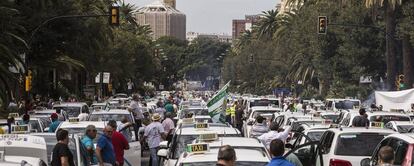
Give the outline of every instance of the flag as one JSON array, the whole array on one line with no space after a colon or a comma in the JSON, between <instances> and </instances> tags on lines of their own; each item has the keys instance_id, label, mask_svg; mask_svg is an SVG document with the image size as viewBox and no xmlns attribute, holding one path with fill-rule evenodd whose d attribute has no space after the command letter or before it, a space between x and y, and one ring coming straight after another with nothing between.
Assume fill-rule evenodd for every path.
<instances>
[{"instance_id":1,"label":"flag","mask_svg":"<svg viewBox=\"0 0 414 166\"><path fill-rule=\"evenodd\" d=\"M226 85L222 87L222 89L218 91L218 93L213 96L208 102L207 105L209 114L212 119L212 120L214 123L221 122L225 123L225 112L227 101L227 90L230 84L230 80Z\"/></svg>"}]
</instances>

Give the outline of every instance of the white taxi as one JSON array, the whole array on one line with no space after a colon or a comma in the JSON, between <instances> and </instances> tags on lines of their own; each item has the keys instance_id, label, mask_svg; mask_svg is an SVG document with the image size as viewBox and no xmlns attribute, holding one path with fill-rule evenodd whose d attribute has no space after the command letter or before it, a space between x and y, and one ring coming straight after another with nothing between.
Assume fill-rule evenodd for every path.
<instances>
[{"instance_id":1,"label":"white taxi","mask_svg":"<svg viewBox=\"0 0 414 166\"><path fill-rule=\"evenodd\" d=\"M175 131L172 140L168 146L166 141L160 143L161 148L158 152L158 155L165 161L161 161L167 166L172 166L176 164L177 160L180 156L185 150L186 146L191 143L198 138L200 134L216 133L221 137L240 137L241 133L237 129L230 126L226 126L220 125L218 126L214 125L210 125L207 123L197 123L191 124L191 122L187 123L186 119L184 123L180 124Z\"/></svg>"},{"instance_id":2,"label":"white taxi","mask_svg":"<svg viewBox=\"0 0 414 166\"><path fill-rule=\"evenodd\" d=\"M371 156L377 144L384 138L389 135L397 132L387 129L375 128L361 128L357 127L349 128L331 128L325 131L320 141L320 148L322 155L324 165L339 165L346 166L359 165L362 159Z\"/></svg>"},{"instance_id":3,"label":"white taxi","mask_svg":"<svg viewBox=\"0 0 414 166\"><path fill-rule=\"evenodd\" d=\"M272 118L275 113L281 112L281 110L280 108L270 107L269 106L263 107L255 106L250 109L250 112L247 119L243 121L243 130L245 134L246 137L250 137L250 132L253 125L255 121L256 117L261 116L267 121L265 122L270 122Z\"/></svg>"},{"instance_id":4,"label":"white taxi","mask_svg":"<svg viewBox=\"0 0 414 166\"><path fill-rule=\"evenodd\" d=\"M118 122L121 122L124 116L125 117L127 118L129 122L134 123L135 123L132 113L125 109L110 109L109 111L105 110L96 110L91 113L88 118L88 121L105 121L114 120Z\"/></svg>"},{"instance_id":5,"label":"white taxi","mask_svg":"<svg viewBox=\"0 0 414 166\"><path fill-rule=\"evenodd\" d=\"M46 132L47 129L50 124L50 119L46 118L30 117L29 123L30 127L30 132ZM15 123L18 124L22 124L22 118L15 118Z\"/></svg>"},{"instance_id":6,"label":"white taxi","mask_svg":"<svg viewBox=\"0 0 414 166\"><path fill-rule=\"evenodd\" d=\"M70 134L74 135L75 134L81 137L84 135L86 127L89 125L94 125L96 128L98 132L97 138L93 139L96 146L96 142L103 133L103 130L106 125L106 122L102 121L75 121L71 122L69 121L65 121L60 124L56 131L61 128L67 130ZM125 158L125 162L131 163L133 165L139 165L141 162L141 145L139 141L138 134L135 134L134 124L133 126L132 124L131 128L128 129L131 134L131 140L129 143L130 149L125 151L124 158Z\"/></svg>"},{"instance_id":7,"label":"white taxi","mask_svg":"<svg viewBox=\"0 0 414 166\"><path fill-rule=\"evenodd\" d=\"M293 146L291 147L297 147L308 142L315 141L320 141L321 138L324 132L329 129L331 125L326 123L324 124L314 124L304 123L306 124L301 124L298 128L297 126L296 132L293 136L293 138L291 142Z\"/></svg>"},{"instance_id":8,"label":"white taxi","mask_svg":"<svg viewBox=\"0 0 414 166\"><path fill-rule=\"evenodd\" d=\"M383 139L376 147L370 158L366 158L361 161L361 166L374 166L378 165L378 154L380 149L385 146L390 146L394 151L395 156L394 157L394 165L410 166L414 165L414 134L412 133L409 133L405 134L392 134Z\"/></svg>"},{"instance_id":9,"label":"white taxi","mask_svg":"<svg viewBox=\"0 0 414 166\"><path fill-rule=\"evenodd\" d=\"M366 113L368 116L368 120L371 122L382 122L385 124L389 122L390 121L407 121L407 122L411 121L410 117L407 115L403 113L395 112L380 111L377 111L373 112L366 112ZM340 124L343 126L347 126L350 127L352 126L352 122L355 117L359 116L359 111L355 110L347 112L341 114L343 114L341 118Z\"/></svg>"},{"instance_id":10,"label":"white taxi","mask_svg":"<svg viewBox=\"0 0 414 166\"><path fill-rule=\"evenodd\" d=\"M47 158L46 145L45 140L41 137L34 136L21 134L17 135L18 134L7 134L3 135L0 135L0 165L13 165L17 163L22 165L41 166L46 166Z\"/></svg>"},{"instance_id":11,"label":"white taxi","mask_svg":"<svg viewBox=\"0 0 414 166\"><path fill-rule=\"evenodd\" d=\"M316 119L314 118L321 119L318 117L314 117L314 115L312 114L305 114L301 112L280 112L274 114L271 121L272 122L276 122L281 128L287 126L291 126L294 121L301 120L311 120Z\"/></svg>"},{"instance_id":12,"label":"white taxi","mask_svg":"<svg viewBox=\"0 0 414 166\"><path fill-rule=\"evenodd\" d=\"M53 105L53 109L57 110L59 113L62 109L63 110L68 114L68 117L78 117L79 114L83 112L88 113L89 113L89 108L87 104L83 102L70 102L66 103L61 103Z\"/></svg>"},{"instance_id":13,"label":"white taxi","mask_svg":"<svg viewBox=\"0 0 414 166\"><path fill-rule=\"evenodd\" d=\"M384 127L390 129L391 129L400 133L406 133L410 132L410 133L414 131L414 123L409 121L388 121L390 122L386 123Z\"/></svg>"}]
</instances>

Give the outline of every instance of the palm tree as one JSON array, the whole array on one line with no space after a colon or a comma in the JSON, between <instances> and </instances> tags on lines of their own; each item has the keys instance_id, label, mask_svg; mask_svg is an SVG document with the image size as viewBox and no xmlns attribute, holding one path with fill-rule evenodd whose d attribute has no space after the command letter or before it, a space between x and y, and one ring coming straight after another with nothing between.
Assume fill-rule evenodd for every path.
<instances>
[{"instance_id":1,"label":"palm tree","mask_svg":"<svg viewBox=\"0 0 414 166\"><path fill-rule=\"evenodd\" d=\"M272 38L274 34L278 27L278 19L277 14L278 16L278 10L272 10L274 9L267 11L263 11L261 15L261 18L258 24L258 37L263 38Z\"/></svg>"},{"instance_id":2,"label":"palm tree","mask_svg":"<svg viewBox=\"0 0 414 166\"><path fill-rule=\"evenodd\" d=\"M387 74L387 80L386 84L388 89L392 90L396 88L393 85L394 80L396 77L397 68L396 57L396 42L394 36L395 38L396 30L396 10L398 6L402 4L402 0L365 0L366 7L369 8L380 6L383 6L385 11L385 19L386 23L385 27L386 31L386 52Z\"/></svg>"}]
</instances>

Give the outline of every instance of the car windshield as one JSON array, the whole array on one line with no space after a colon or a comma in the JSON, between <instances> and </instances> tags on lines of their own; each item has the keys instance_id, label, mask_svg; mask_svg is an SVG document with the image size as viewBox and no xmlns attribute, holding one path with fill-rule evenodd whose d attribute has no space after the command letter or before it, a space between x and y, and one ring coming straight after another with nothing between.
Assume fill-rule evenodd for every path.
<instances>
[{"instance_id":1,"label":"car windshield","mask_svg":"<svg viewBox=\"0 0 414 166\"><path fill-rule=\"evenodd\" d=\"M29 123L31 128L30 128L32 132L42 132L41 124L42 125L44 125L39 123L46 123L41 121L35 120L30 120L30 121Z\"/></svg>"},{"instance_id":2,"label":"car windshield","mask_svg":"<svg viewBox=\"0 0 414 166\"><path fill-rule=\"evenodd\" d=\"M250 107L261 106L279 106L279 101L277 100L271 100L263 99L261 100L254 100L250 102Z\"/></svg>"},{"instance_id":3,"label":"car windshield","mask_svg":"<svg viewBox=\"0 0 414 166\"><path fill-rule=\"evenodd\" d=\"M55 112L61 112L61 110L65 110L63 111L67 112L68 116L71 117L77 117L80 113L81 107L56 107L52 108L58 110Z\"/></svg>"},{"instance_id":4,"label":"car windshield","mask_svg":"<svg viewBox=\"0 0 414 166\"><path fill-rule=\"evenodd\" d=\"M247 161L236 161L236 164L234 165L241 166L264 166L268 164L268 162L257 162L251 161L253 162ZM202 162L186 163L182 163L181 166L201 166L212 165L216 165L217 163L216 161L213 161L209 162Z\"/></svg>"},{"instance_id":5,"label":"car windshield","mask_svg":"<svg viewBox=\"0 0 414 166\"><path fill-rule=\"evenodd\" d=\"M85 128L61 128L67 130L69 134L84 134L85 132ZM96 128L98 133L103 133L103 128Z\"/></svg>"},{"instance_id":6,"label":"car windshield","mask_svg":"<svg viewBox=\"0 0 414 166\"><path fill-rule=\"evenodd\" d=\"M275 113L275 112L273 109L272 111L268 110L257 110L253 112L252 117L252 118L256 119L255 118L260 115L263 117L266 117L267 119L272 117L273 113Z\"/></svg>"},{"instance_id":7,"label":"car windshield","mask_svg":"<svg viewBox=\"0 0 414 166\"><path fill-rule=\"evenodd\" d=\"M339 101L335 102L335 108L340 109L354 109L354 107L359 107L359 101L353 101L346 100L342 101Z\"/></svg>"},{"instance_id":8,"label":"car windshield","mask_svg":"<svg viewBox=\"0 0 414 166\"><path fill-rule=\"evenodd\" d=\"M371 156L372 153L376 147L379 142L388 134L376 133L345 133L347 134L343 134L339 135L336 148L335 151L335 155L354 156Z\"/></svg>"},{"instance_id":9,"label":"car windshield","mask_svg":"<svg viewBox=\"0 0 414 166\"><path fill-rule=\"evenodd\" d=\"M374 116L371 116L369 120L372 122L383 122L385 124L389 122L390 121L410 121L410 118L408 116L392 115L378 115Z\"/></svg>"},{"instance_id":10,"label":"car windshield","mask_svg":"<svg viewBox=\"0 0 414 166\"><path fill-rule=\"evenodd\" d=\"M108 120L122 121L122 119L124 116L127 117L129 122L132 122L132 116L129 114L92 114L90 115L88 120L91 121L110 121Z\"/></svg>"},{"instance_id":11,"label":"car windshield","mask_svg":"<svg viewBox=\"0 0 414 166\"><path fill-rule=\"evenodd\" d=\"M319 141L321 138L324 132L325 131L312 131L314 132L310 132L306 135L313 141Z\"/></svg>"},{"instance_id":12,"label":"car windshield","mask_svg":"<svg viewBox=\"0 0 414 166\"><path fill-rule=\"evenodd\" d=\"M413 127L414 129L414 125L398 125L397 128L398 132L401 133L405 133L409 132Z\"/></svg>"},{"instance_id":13,"label":"car windshield","mask_svg":"<svg viewBox=\"0 0 414 166\"><path fill-rule=\"evenodd\" d=\"M185 109L181 111L180 115L180 119L185 118L185 117L188 113L192 113L194 115L209 115L208 113L208 109L203 109L199 108L201 109Z\"/></svg>"}]
</instances>

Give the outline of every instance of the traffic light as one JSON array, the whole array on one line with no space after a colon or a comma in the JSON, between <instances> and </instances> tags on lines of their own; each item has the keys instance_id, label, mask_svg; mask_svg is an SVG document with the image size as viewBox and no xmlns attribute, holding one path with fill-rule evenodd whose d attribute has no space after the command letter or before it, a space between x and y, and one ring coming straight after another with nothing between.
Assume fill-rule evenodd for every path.
<instances>
[{"instance_id":1,"label":"traffic light","mask_svg":"<svg viewBox=\"0 0 414 166\"><path fill-rule=\"evenodd\" d=\"M253 54L250 54L249 57L249 63L253 63L254 61L254 59Z\"/></svg>"},{"instance_id":2,"label":"traffic light","mask_svg":"<svg viewBox=\"0 0 414 166\"><path fill-rule=\"evenodd\" d=\"M404 75L402 74L401 73L398 77L398 82L397 80L398 84L397 89L400 90L404 90L405 88L404 79Z\"/></svg>"},{"instance_id":3,"label":"traffic light","mask_svg":"<svg viewBox=\"0 0 414 166\"><path fill-rule=\"evenodd\" d=\"M25 91L28 92L32 89L32 71L30 70L28 70L28 73L26 77L25 78Z\"/></svg>"},{"instance_id":4,"label":"traffic light","mask_svg":"<svg viewBox=\"0 0 414 166\"><path fill-rule=\"evenodd\" d=\"M325 16L319 16L318 19L318 34L327 34L327 25L328 27L327 22L327 17Z\"/></svg>"},{"instance_id":5,"label":"traffic light","mask_svg":"<svg viewBox=\"0 0 414 166\"><path fill-rule=\"evenodd\" d=\"M118 6L111 6L109 11L110 13L109 21L110 25L115 26L119 26L120 22L120 7Z\"/></svg>"}]
</instances>

